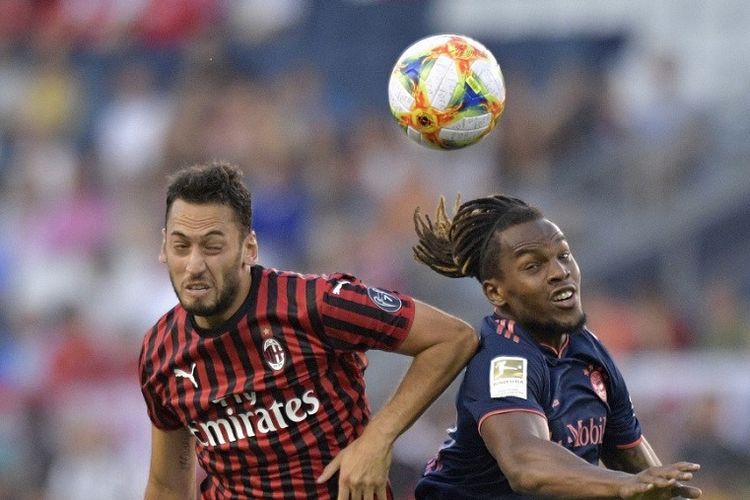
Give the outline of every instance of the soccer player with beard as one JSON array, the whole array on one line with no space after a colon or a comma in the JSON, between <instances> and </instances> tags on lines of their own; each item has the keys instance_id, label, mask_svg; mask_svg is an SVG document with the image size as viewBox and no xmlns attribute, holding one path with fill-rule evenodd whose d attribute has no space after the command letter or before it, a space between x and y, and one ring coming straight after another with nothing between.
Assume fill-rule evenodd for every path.
<instances>
[{"instance_id":1,"label":"soccer player with beard","mask_svg":"<svg viewBox=\"0 0 750 500\"><path fill-rule=\"evenodd\" d=\"M152 424L152 448L146 500L196 498L196 458L207 474L200 487L202 498L327 499L384 500L392 496L387 482L393 443L452 381L478 347L477 335L467 323L403 294L368 286L346 274L306 275L267 268L257 265L258 245L251 224L250 194L236 166L216 162L182 169L173 176L167 191L165 224L160 260L165 263L179 303L157 321L144 338L139 363L141 386ZM380 412L371 418L363 380L367 349L382 349L414 357L399 386Z\"/></svg>"},{"instance_id":2,"label":"soccer player with beard","mask_svg":"<svg viewBox=\"0 0 750 500\"><path fill-rule=\"evenodd\" d=\"M414 248L415 258L447 277L476 277L494 310L481 324L480 349L469 363L457 396L457 423L433 460L429 462L414 494L418 500L506 499L517 498L645 498L700 497L701 489L683 485L700 466L686 462L663 466L642 433L623 377L606 349L588 329L580 298L580 271L562 231L535 208L518 199L500 194L462 203L457 197L455 215L448 217L442 197L434 221L416 211L414 216L419 242Z\"/></svg>"}]
</instances>

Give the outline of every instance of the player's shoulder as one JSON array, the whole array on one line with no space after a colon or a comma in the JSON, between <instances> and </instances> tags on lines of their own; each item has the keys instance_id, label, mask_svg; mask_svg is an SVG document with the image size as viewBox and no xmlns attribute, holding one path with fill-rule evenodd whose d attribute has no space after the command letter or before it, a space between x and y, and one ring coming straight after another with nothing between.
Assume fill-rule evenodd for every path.
<instances>
[{"instance_id":1,"label":"player's shoulder","mask_svg":"<svg viewBox=\"0 0 750 500\"><path fill-rule=\"evenodd\" d=\"M572 354L577 357L584 357L595 360L610 368L616 365L613 357L603 342L587 327L584 327L571 337L571 343L569 349Z\"/></svg>"},{"instance_id":2,"label":"player's shoulder","mask_svg":"<svg viewBox=\"0 0 750 500\"><path fill-rule=\"evenodd\" d=\"M536 344L532 342L515 321L493 315L489 315L483 319L480 331L480 345L479 352L485 358L489 359L498 356L520 356L529 359L538 359L543 362L544 356Z\"/></svg>"},{"instance_id":3,"label":"player's shoulder","mask_svg":"<svg viewBox=\"0 0 750 500\"><path fill-rule=\"evenodd\" d=\"M155 371L157 366L161 364L160 357L160 353L163 354L164 346L172 344L171 336L175 335L185 324L187 312L178 304L159 318L145 333L142 340L138 363L141 376L145 377Z\"/></svg>"},{"instance_id":4,"label":"player's shoulder","mask_svg":"<svg viewBox=\"0 0 750 500\"><path fill-rule=\"evenodd\" d=\"M603 353L608 354L606 348L602 342L593 331L591 331L588 327L584 326L571 337L571 340L575 342L577 350L587 350L593 353Z\"/></svg>"},{"instance_id":5,"label":"player's shoulder","mask_svg":"<svg viewBox=\"0 0 750 500\"><path fill-rule=\"evenodd\" d=\"M144 347L153 344L157 344L161 341L173 331L175 327L184 322L187 316L187 312L182 307L179 303L160 317L145 333L143 339L143 343Z\"/></svg>"},{"instance_id":6,"label":"player's shoulder","mask_svg":"<svg viewBox=\"0 0 750 500\"><path fill-rule=\"evenodd\" d=\"M514 320L497 316L493 314L485 317L482 322L481 331L480 335L483 341L490 345L505 346L533 347L534 344L525 333L520 325Z\"/></svg>"},{"instance_id":7,"label":"player's shoulder","mask_svg":"<svg viewBox=\"0 0 750 500\"><path fill-rule=\"evenodd\" d=\"M340 281L347 281L353 283L360 283L359 279L352 275L344 272L318 273L306 273L289 270L282 270L274 268L267 268L256 266L258 273L262 276L272 276L277 278L298 280L305 281L316 281L332 283L334 285Z\"/></svg>"}]
</instances>

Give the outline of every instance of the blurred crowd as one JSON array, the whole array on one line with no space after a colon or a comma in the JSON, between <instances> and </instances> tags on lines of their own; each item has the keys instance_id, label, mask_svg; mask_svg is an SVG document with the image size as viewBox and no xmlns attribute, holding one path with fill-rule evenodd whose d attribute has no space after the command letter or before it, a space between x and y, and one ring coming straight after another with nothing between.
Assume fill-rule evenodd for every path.
<instances>
[{"instance_id":1,"label":"blurred crowd","mask_svg":"<svg viewBox=\"0 0 750 500\"><path fill-rule=\"evenodd\" d=\"M748 249L748 235L729 241L706 236L705 248L730 247L721 264L703 268L699 254L691 266L681 239L655 241L656 254L667 261L655 272L636 273L604 254L595 266L599 242L616 237L619 214L646 221L648 214L669 212L690 193L748 167L749 153L739 145L723 148L737 128L726 129L714 111L680 99L678 62L667 53L647 53L637 100L627 93L620 64L632 51L627 37L589 42L607 47L606 56L592 57L575 42L554 62L511 56L533 52L534 44L497 53L508 86L508 104L497 129L479 144L461 152L433 152L409 142L387 113L386 79L398 51L430 28L419 22L430 2L166 0L0 0L0 499L134 499L142 496L148 464L149 424L138 386L136 363L143 332L176 302L164 268L157 261L167 175L180 166L216 158L241 164L253 193L254 219L263 265L307 272L348 271L377 286L404 291L476 322L489 311L475 282L442 278L412 260L413 209L433 210L440 195L470 197L503 190L541 206L591 258L593 271L582 261L585 302L591 326L626 366L655 369L635 362L641 353L721 352L728 363L746 364L750 343L750 266L736 254ZM641 420L668 459L703 461L702 478L714 499L750 496L750 425L735 416L748 409L725 393L707 389L643 397ZM452 388L401 440L394 455L393 480L397 498L407 498L422 465L436 449L452 419ZM375 408L392 390L403 360L373 352L368 378ZM670 272L686 274L689 290L671 288ZM667 381L675 374L661 371L657 375ZM417 33L401 29L415 22Z\"/></svg>"}]
</instances>

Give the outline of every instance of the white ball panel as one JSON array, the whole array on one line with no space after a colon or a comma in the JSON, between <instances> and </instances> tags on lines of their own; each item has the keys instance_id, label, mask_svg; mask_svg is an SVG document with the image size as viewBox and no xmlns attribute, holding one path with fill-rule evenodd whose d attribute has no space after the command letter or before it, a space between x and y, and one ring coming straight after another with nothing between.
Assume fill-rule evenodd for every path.
<instances>
[{"instance_id":1,"label":"white ball panel","mask_svg":"<svg viewBox=\"0 0 750 500\"><path fill-rule=\"evenodd\" d=\"M409 126L406 131L407 135L410 139L423 146L433 149L440 149L440 146L434 144L428 140L425 136L415 129Z\"/></svg>"},{"instance_id":2,"label":"white ball panel","mask_svg":"<svg viewBox=\"0 0 750 500\"><path fill-rule=\"evenodd\" d=\"M505 100L505 88L501 72L498 65L482 58L473 62L471 66L471 70L482 83L486 86L490 93L500 100Z\"/></svg>"},{"instance_id":3,"label":"white ball panel","mask_svg":"<svg viewBox=\"0 0 750 500\"><path fill-rule=\"evenodd\" d=\"M490 124L493 116L489 113L484 114L475 116L465 117L445 127L444 130L461 131L485 130Z\"/></svg>"},{"instance_id":4,"label":"white ball panel","mask_svg":"<svg viewBox=\"0 0 750 500\"><path fill-rule=\"evenodd\" d=\"M422 143L422 136L420 132L412 127L407 127L406 132L408 137L413 140L419 143Z\"/></svg>"},{"instance_id":5,"label":"white ball panel","mask_svg":"<svg viewBox=\"0 0 750 500\"><path fill-rule=\"evenodd\" d=\"M388 97L389 95L389 104L392 110L403 112L407 112L413 107L415 100L413 97L397 78L391 78L389 82Z\"/></svg>"},{"instance_id":6,"label":"white ball panel","mask_svg":"<svg viewBox=\"0 0 750 500\"><path fill-rule=\"evenodd\" d=\"M485 126L484 128L471 130L460 130L442 129L439 134L439 138L444 141L453 142L460 142L462 143L475 141L483 135L487 129Z\"/></svg>"},{"instance_id":7,"label":"white ball panel","mask_svg":"<svg viewBox=\"0 0 750 500\"><path fill-rule=\"evenodd\" d=\"M442 110L446 109L458 81L458 73L454 62L449 56L441 55L436 60L427 77L424 81L426 92L431 106L438 110Z\"/></svg>"}]
</instances>

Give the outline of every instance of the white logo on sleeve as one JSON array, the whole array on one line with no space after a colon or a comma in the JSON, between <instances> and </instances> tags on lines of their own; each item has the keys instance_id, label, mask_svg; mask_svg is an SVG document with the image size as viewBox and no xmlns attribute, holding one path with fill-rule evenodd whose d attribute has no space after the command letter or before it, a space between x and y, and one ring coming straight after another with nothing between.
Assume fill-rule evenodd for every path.
<instances>
[{"instance_id":1,"label":"white logo on sleeve","mask_svg":"<svg viewBox=\"0 0 750 500\"><path fill-rule=\"evenodd\" d=\"M187 378L192 384L195 388L199 388L196 380L194 377L194 373L196 366L196 362L192 363L190 374L182 369L175 368L174 371L175 376L180 377Z\"/></svg>"},{"instance_id":2,"label":"white logo on sleeve","mask_svg":"<svg viewBox=\"0 0 750 500\"><path fill-rule=\"evenodd\" d=\"M527 362L526 358L501 356L495 358L491 361L489 374L490 394L491 398L514 397L518 397L523 399L527 399Z\"/></svg>"},{"instance_id":3,"label":"white logo on sleeve","mask_svg":"<svg viewBox=\"0 0 750 500\"><path fill-rule=\"evenodd\" d=\"M342 287L345 284L351 284L351 282L349 281L343 280L339 280L336 285L332 290L332 294L337 295L339 295Z\"/></svg>"},{"instance_id":4,"label":"white logo on sleeve","mask_svg":"<svg viewBox=\"0 0 750 500\"><path fill-rule=\"evenodd\" d=\"M383 310L390 313L395 313L401 309L402 303L399 297L396 295L387 291L372 287L367 289L369 299Z\"/></svg>"}]
</instances>

